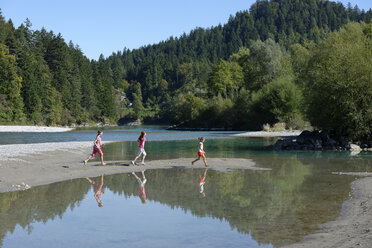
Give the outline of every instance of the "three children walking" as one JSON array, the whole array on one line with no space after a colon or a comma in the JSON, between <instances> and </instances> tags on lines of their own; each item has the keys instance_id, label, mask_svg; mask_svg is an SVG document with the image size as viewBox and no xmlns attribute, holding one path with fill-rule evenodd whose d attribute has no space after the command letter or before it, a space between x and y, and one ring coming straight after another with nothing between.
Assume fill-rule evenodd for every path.
<instances>
[{"instance_id":1,"label":"three children walking","mask_svg":"<svg viewBox=\"0 0 372 248\"><path fill-rule=\"evenodd\" d=\"M96 138L93 143L94 143L93 150L92 154L85 160L83 162L85 166L89 160L94 157L97 152L100 155L101 165L106 165L103 160L103 153L101 147L105 145L101 143L101 137L103 133L102 131L98 131L97 134ZM147 154L145 150L145 144L146 140L145 135L146 137L146 131L142 131L137 141L139 144L139 150L135 158L131 161L132 165L136 165L136 160L142 156L142 160L140 164L145 165L144 161ZM204 146L205 138L203 137L199 137L198 140L199 140L198 149L198 158L191 162L192 166L196 162L202 158L205 167L209 167L208 166L205 155Z\"/></svg>"}]
</instances>

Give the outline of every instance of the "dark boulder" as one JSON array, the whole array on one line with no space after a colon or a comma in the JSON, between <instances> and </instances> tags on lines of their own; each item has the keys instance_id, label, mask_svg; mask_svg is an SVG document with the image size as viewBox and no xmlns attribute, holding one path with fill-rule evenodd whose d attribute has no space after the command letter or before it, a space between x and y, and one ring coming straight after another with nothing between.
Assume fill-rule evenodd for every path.
<instances>
[{"instance_id":1,"label":"dark boulder","mask_svg":"<svg viewBox=\"0 0 372 248\"><path fill-rule=\"evenodd\" d=\"M291 137L292 138L281 139L276 142L273 147L276 150L332 150L336 149L345 150L351 150L350 142L345 139L341 136L332 134L327 131L322 131L320 132L316 130L314 131L303 131L299 136L295 138Z\"/></svg>"}]
</instances>

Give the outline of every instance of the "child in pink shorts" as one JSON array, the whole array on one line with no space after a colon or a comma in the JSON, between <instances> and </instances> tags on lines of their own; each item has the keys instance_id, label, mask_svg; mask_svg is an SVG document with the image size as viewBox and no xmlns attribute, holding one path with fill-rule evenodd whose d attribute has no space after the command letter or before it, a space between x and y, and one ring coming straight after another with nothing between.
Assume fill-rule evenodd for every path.
<instances>
[{"instance_id":1,"label":"child in pink shorts","mask_svg":"<svg viewBox=\"0 0 372 248\"><path fill-rule=\"evenodd\" d=\"M83 162L85 166L89 160L94 157L97 152L100 155L101 165L106 165L103 160L103 154L101 148L104 144L101 144L101 137L103 133L102 131L98 131L96 139L94 141L93 151L91 155L85 160Z\"/></svg>"}]
</instances>

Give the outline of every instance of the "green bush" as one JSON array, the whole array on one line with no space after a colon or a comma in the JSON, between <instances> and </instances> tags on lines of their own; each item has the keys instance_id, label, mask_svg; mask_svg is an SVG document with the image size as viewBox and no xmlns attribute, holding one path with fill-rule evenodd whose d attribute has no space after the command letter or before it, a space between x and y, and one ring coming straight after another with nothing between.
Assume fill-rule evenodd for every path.
<instances>
[{"instance_id":1,"label":"green bush","mask_svg":"<svg viewBox=\"0 0 372 248\"><path fill-rule=\"evenodd\" d=\"M372 131L372 39L368 32L371 28L372 23L368 24L350 23L339 31L331 34L327 39L315 48L306 70L301 77L307 79L306 85L307 89L308 116L312 124L320 129L333 130L340 134L352 139L359 139L369 135Z\"/></svg>"},{"instance_id":2,"label":"green bush","mask_svg":"<svg viewBox=\"0 0 372 248\"><path fill-rule=\"evenodd\" d=\"M302 92L294 82L292 76L286 76L276 79L262 88L262 89L252 95L252 100L249 106L249 110L252 124L254 128L260 127L264 124L272 125L278 122L282 122L287 123L296 116L301 115L303 102Z\"/></svg>"}]
</instances>

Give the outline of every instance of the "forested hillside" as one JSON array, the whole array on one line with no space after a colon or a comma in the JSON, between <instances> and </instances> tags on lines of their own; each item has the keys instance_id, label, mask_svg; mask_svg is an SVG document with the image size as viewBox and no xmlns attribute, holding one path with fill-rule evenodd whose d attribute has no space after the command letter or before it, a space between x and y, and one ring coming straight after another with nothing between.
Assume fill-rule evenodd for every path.
<instances>
[{"instance_id":1,"label":"forested hillside","mask_svg":"<svg viewBox=\"0 0 372 248\"><path fill-rule=\"evenodd\" d=\"M329 80L336 84L343 81L354 89L361 85L362 97L343 114L349 117L362 105L367 107L357 115L353 123L365 131L350 135L365 136L372 131L372 110L367 99L370 95L371 79L370 57L357 58L363 52L370 55L371 27L372 10L365 11L349 5L345 8L341 3L321 0L265 0L261 0L230 17L226 24L205 29L199 28L178 37L171 37L159 43L132 50L127 49L114 53L107 58L102 56L96 61L87 59L78 46L64 40L62 35L45 30L33 30L29 20L17 28L0 13L0 122L11 124L18 123L56 125L66 125L94 122L116 123L120 120L140 119L149 122L161 122L192 127L218 127L240 129L261 129L263 124L272 124L284 121L290 128L303 127L307 121L319 128L335 129L328 123L349 122L344 118L338 117L333 121L317 120L318 116L332 117L333 109L322 115L317 114L316 97L320 94L313 86L321 80L328 82L328 77L320 77L328 71L315 72L320 64L335 61L323 56L324 60L316 61L325 52L337 51L337 44L350 48L344 58L355 62L353 74L346 73L345 77ZM341 60L334 70L334 76L343 70ZM350 134L350 124L345 125L339 132ZM342 98L348 103L354 99L349 97ZM341 95L342 91L336 90L332 93ZM361 44L357 48L352 44ZM364 64L358 64L361 58ZM335 99L340 97L332 95Z\"/></svg>"}]
</instances>

